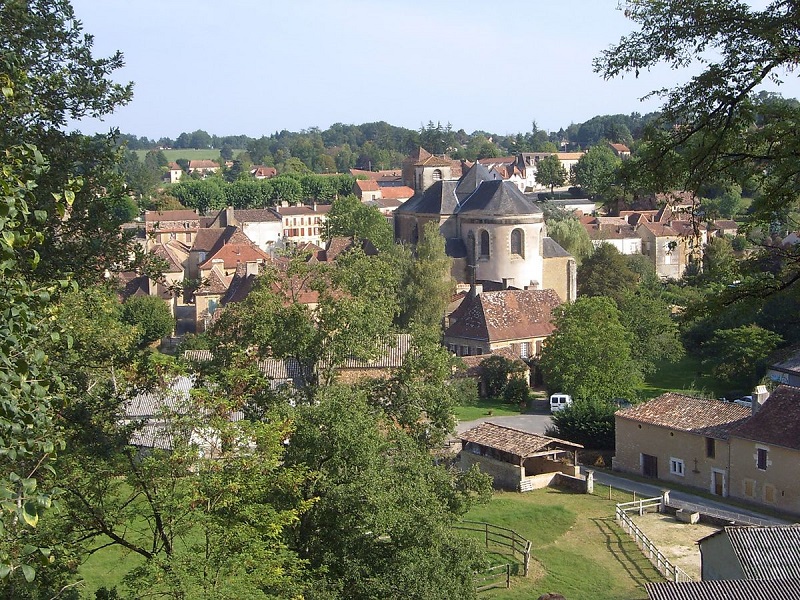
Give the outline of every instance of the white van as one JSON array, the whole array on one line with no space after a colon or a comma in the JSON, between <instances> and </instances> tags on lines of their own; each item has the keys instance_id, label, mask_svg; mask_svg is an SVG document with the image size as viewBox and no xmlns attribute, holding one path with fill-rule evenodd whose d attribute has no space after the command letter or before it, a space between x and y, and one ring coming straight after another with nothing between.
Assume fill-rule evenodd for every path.
<instances>
[{"instance_id":1,"label":"white van","mask_svg":"<svg viewBox=\"0 0 800 600\"><path fill-rule=\"evenodd\" d=\"M551 413L557 412L564 409L572 404L572 399L570 395L562 393L557 393L550 396L550 409Z\"/></svg>"}]
</instances>

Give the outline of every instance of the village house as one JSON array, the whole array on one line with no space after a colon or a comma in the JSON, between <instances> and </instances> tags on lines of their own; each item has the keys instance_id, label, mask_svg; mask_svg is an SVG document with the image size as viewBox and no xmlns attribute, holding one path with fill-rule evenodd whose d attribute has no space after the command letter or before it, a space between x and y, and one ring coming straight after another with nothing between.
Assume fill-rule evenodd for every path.
<instances>
[{"instance_id":1,"label":"village house","mask_svg":"<svg viewBox=\"0 0 800 600\"><path fill-rule=\"evenodd\" d=\"M800 581L800 534L800 525L777 525L775 526L727 526L703 538L698 542L701 556L701 576L703 581L722 580L754 580L769 581L794 579Z\"/></svg>"},{"instance_id":2,"label":"village house","mask_svg":"<svg viewBox=\"0 0 800 600\"><path fill-rule=\"evenodd\" d=\"M443 341L450 351L459 356L484 355L503 348L510 348L514 355L523 359L531 359L540 355L543 342L555 329L552 322L552 310L563 302L553 290L519 290L483 291L477 284L453 312L447 317Z\"/></svg>"},{"instance_id":3,"label":"village house","mask_svg":"<svg viewBox=\"0 0 800 600\"><path fill-rule=\"evenodd\" d=\"M261 209L235 209L231 206L219 211L219 212L209 227L214 228L222 228L230 226L239 227L248 238L266 253L271 254L277 248L283 246L282 233L282 220L280 216L275 210L267 208Z\"/></svg>"},{"instance_id":4,"label":"village house","mask_svg":"<svg viewBox=\"0 0 800 600\"><path fill-rule=\"evenodd\" d=\"M704 489L715 495L734 498L789 513L800 514L800 482L797 478L797 466L800 462L800 389L781 385L769 395L762 385L753 394L752 409L730 402L703 399L668 393L642 404L618 411L615 416L616 434L616 454L613 460L613 469Z\"/></svg>"},{"instance_id":5,"label":"village house","mask_svg":"<svg viewBox=\"0 0 800 600\"><path fill-rule=\"evenodd\" d=\"M145 211L144 216L146 246L148 251L157 244L163 244L175 240L191 246L194 241L194 237L200 228L200 217L195 210L182 210L156 211Z\"/></svg>"},{"instance_id":6,"label":"village house","mask_svg":"<svg viewBox=\"0 0 800 600\"><path fill-rule=\"evenodd\" d=\"M174 161L168 164L167 170L162 179L166 183L175 183L179 182L183 174L183 168Z\"/></svg>"},{"instance_id":7,"label":"village house","mask_svg":"<svg viewBox=\"0 0 800 600\"><path fill-rule=\"evenodd\" d=\"M212 160L204 159L189 160L188 171L190 173L196 173L202 175L203 177L218 172L220 168L219 164Z\"/></svg>"},{"instance_id":8,"label":"village house","mask_svg":"<svg viewBox=\"0 0 800 600\"><path fill-rule=\"evenodd\" d=\"M260 180L269 179L277 176L277 171L275 167L269 167L262 165L255 165L248 171L255 179Z\"/></svg>"},{"instance_id":9,"label":"village house","mask_svg":"<svg viewBox=\"0 0 800 600\"><path fill-rule=\"evenodd\" d=\"M642 239L624 217L618 217L583 216L580 220L588 234L594 249L605 243L614 246L620 253L625 255L642 254Z\"/></svg>"},{"instance_id":10,"label":"village house","mask_svg":"<svg viewBox=\"0 0 800 600\"><path fill-rule=\"evenodd\" d=\"M325 224L331 205L319 205L315 203L308 205L303 204L292 206L282 202L281 206L274 208L282 220L283 240L284 244L296 244L308 242L321 246L325 228Z\"/></svg>"}]
</instances>

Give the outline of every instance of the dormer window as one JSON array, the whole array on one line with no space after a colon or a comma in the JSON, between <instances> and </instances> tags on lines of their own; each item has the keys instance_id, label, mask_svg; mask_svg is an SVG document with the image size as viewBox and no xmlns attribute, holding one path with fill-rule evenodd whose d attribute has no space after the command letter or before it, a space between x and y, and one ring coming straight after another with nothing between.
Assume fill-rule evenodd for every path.
<instances>
[{"instance_id":1,"label":"dormer window","mask_svg":"<svg viewBox=\"0 0 800 600\"><path fill-rule=\"evenodd\" d=\"M435 169L432 173L432 178L435 182L436 181L442 180L443 177L442 172L440 169Z\"/></svg>"}]
</instances>

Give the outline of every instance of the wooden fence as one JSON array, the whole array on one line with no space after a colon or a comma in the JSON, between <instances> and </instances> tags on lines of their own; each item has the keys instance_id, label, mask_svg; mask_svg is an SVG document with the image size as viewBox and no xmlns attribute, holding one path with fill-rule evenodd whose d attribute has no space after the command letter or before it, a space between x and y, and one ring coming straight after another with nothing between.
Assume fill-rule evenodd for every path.
<instances>
[{"instance_id":1,"label":"wooden fence","mask_svg":"<svg viewBox=\"0 0 800 600\"><path fill-rule=\"evenodd\" d=\"M684 571L669 561L639 528L628 515L626 511L636 511L641 515L649 508L660 506L663 498L658 497L620 504L616 505L615 513L616 519L626 533L630 535L636 544L657 570L667 579L674 582L685 582L692 581L691 577Z\"/></svg>"},{"instance_id":2,"label":"wooden fence","mask_svg":"<svg viewBox=\"0 0 800 600\"><path fill-rule=\"evenodd\" d=\"M521 560L523 567L523 576L527 576L529 571L531 550L531 542L518 534L513 530L483 522L469 521L464 520L457 523L454 527L458 529L482 533L483 535L486 547L489 548L490 543L509 549L513 557Z\"/></svg>"},{"instance_id":3,"label":"wooden fence","mask_svg":"<svg viewBox=\"0 0 800 600\"><path fill-rule=\"evenodd\" d=\"M481 573L476 576L476 591L481 592L500 587L506 588L510 588L511 564L504 564L492 567Z\"/></svg>"}]
</instances>

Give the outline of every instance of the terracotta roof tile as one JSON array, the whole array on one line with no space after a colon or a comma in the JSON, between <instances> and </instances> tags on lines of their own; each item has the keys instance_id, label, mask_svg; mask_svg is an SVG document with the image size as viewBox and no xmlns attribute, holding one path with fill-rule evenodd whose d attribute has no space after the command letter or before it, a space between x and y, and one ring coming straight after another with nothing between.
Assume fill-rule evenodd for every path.
<instances>
[{"instance_id":1,"label":"terracotta roof tile","mask_svg":"<svg viewBox=\"0 0 800 600\"><path fill-rule=\"evenodd\" d=\"M732 433L732 435L768 444L772 444L800 451L800 388L782 385L773 391L760 409L747 421L738 426Z\"/></svg>"},{"instance_id":2,"label":"terracotta roof tile","mask_svg":"<svg viewBox=\"0 0 800 600\"><path fill-rule=\"evenodd\" d=\"M492 342L546 337L554 331L551 314L551 310L562 303L558 295L552 288L545 290L507 290L481 293L474 297L467 297L451 316L451 325L444 334L450 337L461 337L471 339L487 340Z\"/></svg>"},{"instance_id":3,"label":"terracotta roof tile","mask_svg":"<svg viewBox=\"0 0 800 600\"><path fill-rule=\"evenodd\" d=\"M734 403L714 400L708 400L669 392L643 403L616 412L616 417L624 419L720 439L727 439L731 431L751 416L751 410Z\"/></svg>"},{"instance_id":4,"label":"terracotta roof tile","mask_svg":"<svg viewBox=\"0 0 800 600\"><path fill-rule=\"evenodd\" d=\"M389 186L385 187L381 187L382 197L384 199L410 199L414 194L414 190L407 186Z\"/></svg>"},{"instance_id":5,"label":"terracotta roof tile","mask_svg":"<svg viewBox=\"0 0 800 600\"><path fill-rule=\"evenodd\" d=\"M549 448L555 449L559 446L571 450L584 447L578 444L523 431L486 422L459 435L461 440L496 449L523 458L531 456Z\"/></svg>"},{"instance_id":6,"label":"terracotta roof tile","mask_svg":"<svg viewBox=\"0 0 800 600\"><path fill-rule=\"evenodd\" d=\"M369 179L365 180L356 180L355 184L361 192L370 191L378 191L381 189L378 185L377 181L373 179Z\"/></svg>"}]
</instances>

